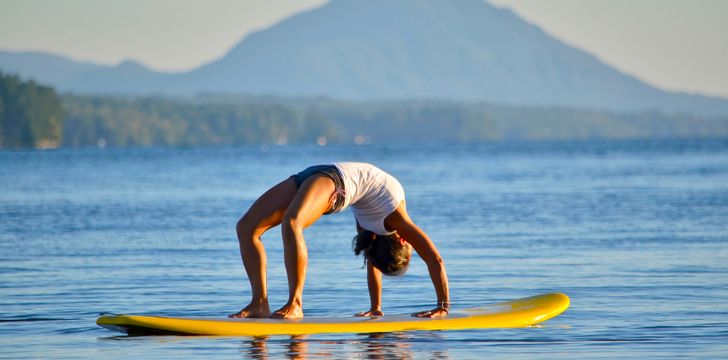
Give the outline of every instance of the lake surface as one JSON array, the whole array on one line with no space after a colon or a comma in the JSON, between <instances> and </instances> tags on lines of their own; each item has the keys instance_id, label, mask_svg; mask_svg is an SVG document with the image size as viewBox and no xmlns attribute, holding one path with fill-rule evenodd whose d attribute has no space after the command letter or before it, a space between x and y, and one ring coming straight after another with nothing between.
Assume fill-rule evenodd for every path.
<instances>
[{"instance_id":1,"label":"lake surface","mask_svg":"<svg viewBox=\"0 0 728 360\"><path fill-rule=\"evenodd\" d=\"M303 146L177 149L96 149L0 152L0 358L221 358L394 358L398 359L669 358L728 358L728 141L672 142L634 142L426 146ZM573 304L564 314L537 327L520 329L393 333L380 335L326 334L295 338L276 336L265 339L238 337L127 337L94 325L99 312L218 317L235 312L248 303L250 290L238 253L234 224L256 197L274 184L309 165L343 160L372 162L396 176L405 187L411 217L434 239L446 262L454 309L555 291L568 293ZM303 307L307 316L345 315L369 309L363 260L352 255L350 242L355 233L353 217L348 211L323 218L305 232L310 255ZM387 314L405 313L432 308L436 299L423 262L416 258L404 278L384 278L383 309ZM269 258L269 296L274 309L286 302L287 288L278 228L263 236Z\"/></svg>"}]
</instances>

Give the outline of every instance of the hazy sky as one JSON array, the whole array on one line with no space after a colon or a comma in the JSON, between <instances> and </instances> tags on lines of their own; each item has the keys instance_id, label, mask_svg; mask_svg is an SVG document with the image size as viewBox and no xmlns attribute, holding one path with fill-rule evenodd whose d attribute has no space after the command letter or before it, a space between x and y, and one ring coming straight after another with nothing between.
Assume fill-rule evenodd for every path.
<instances>
[{"instance_id":1,"label":"hazy sky","mask_svg":"<svg viewBox=\"0 0 728 360\"><path fill-rule=\"evenodd\" d=\"M9 0L0 0L0 49L45 51L67 56L77 60L114 64L126 59L134 59L156 70L175 71L187 70L220 57L248 33L267 27L297 12L313 8L322 4L327 0ZM665 89L704 93L728 97L728 0L491 0L492 4L509 7L526 19L571 45L585 49L616 68Z\"/></svg>"}]
</instances>

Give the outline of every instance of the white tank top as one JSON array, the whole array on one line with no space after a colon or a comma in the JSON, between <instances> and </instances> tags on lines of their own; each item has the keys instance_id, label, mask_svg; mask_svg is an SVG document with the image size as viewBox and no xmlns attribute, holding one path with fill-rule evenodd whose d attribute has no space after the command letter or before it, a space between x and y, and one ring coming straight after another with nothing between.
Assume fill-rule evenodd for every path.
<instances>
[{"instance_id":1,"label":"white tank top","mask_svg":"<svg viewBox=\"0 0 728 360\"><path fill-rule=\"evenodd\" d=\"M384 219L393 212L405 198L404 191L399 181L392 176L369 163L345 162L333 163L341 174L344 186L345 198L344 204L340 211L350 205L355 218L361 227L380 235L389 235L395 232L387 230L384 225Z\"/></svg>"}]
</instances>

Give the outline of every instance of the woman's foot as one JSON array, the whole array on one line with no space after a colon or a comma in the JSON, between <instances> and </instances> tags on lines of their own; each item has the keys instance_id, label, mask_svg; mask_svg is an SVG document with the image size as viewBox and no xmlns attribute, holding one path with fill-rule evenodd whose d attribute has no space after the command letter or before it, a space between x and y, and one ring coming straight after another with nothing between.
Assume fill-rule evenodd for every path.
<instances>
[{"instance_id":1,"label":"woman's foot","mask_svg":"<svg viewBox=\"0 0 728 360\"><path fill-rule=\"evenodd\" d=\"M289 303L273 313L271 317L278 319L300 319L304 316L301 305L293 305Z\"/></svg>"},{"instance_id":2,"label":"woman's foot","mask_svg":"<svg viewBox=\"0 0 728 360\"><path fill-rule=\"evenodd\" d=\"M267 301L264 301L260 303L255 303L251 302L248 306L236 313L228 315L229 318L266 318L270 317L270 309Z\"/></svg>"}]
</instances>

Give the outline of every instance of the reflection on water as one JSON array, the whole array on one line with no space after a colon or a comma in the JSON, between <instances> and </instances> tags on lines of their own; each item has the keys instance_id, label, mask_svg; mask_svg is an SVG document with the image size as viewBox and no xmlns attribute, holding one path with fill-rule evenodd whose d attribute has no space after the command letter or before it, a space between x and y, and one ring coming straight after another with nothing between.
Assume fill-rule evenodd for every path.
<instances>
[{"instance_id":1,"label":"reflection on water","mask_svg":"<svg viewBox=\"0 0 728 360\"><path fill-rule=\"evenodd\" d=\"M377 360L384 359L400 359L405 360L419 358L423 356L416 357L410 343L413 339L405 333L373 333L369 334L355 335L355 339L326 340L318 339L312 335L297 335L286 338L278 337L256 337L242 341L240 351L244 358L265 360L278 357L283 354L288 358L300 360L304 359L340 357L342 348L346 348L347 353L356 354L358 358ZM426 355L427 359L450 359L447 349L437 349ZM435 333L427 333L430 340L435 341L440 337Z\"/></svg>"},{"instance_id":2,"label":"reflection on water","mask_svg":"<svg viewBox=\"0 0 728 360\"><path fill-rule=\"evenodd\" d=\"M362 348L362 353L366 354L366 358L371 359L387 359L391 358L400 359L414 359L413 354L407 341L406 335L399 333L385 334L377 333L369 334L369 335L366 339L361 341L358 345Z\"/></svg>"},{"instance_id":3,"label":"reflection on water","mask_svg":"<svg viewBox=\"0 0 728 360\"><path fill-rule=\"evenodd\" d=\"M268 353L267 342L270 337L264 336L262 337L255 337L249 341L243 341L241 348L241 352L244 354L247 353L251 359L268 359Z\"/></svg>"}]
</instances>

